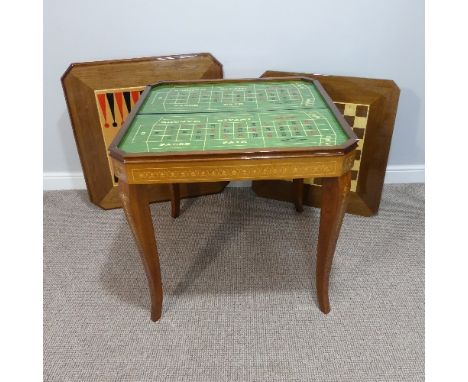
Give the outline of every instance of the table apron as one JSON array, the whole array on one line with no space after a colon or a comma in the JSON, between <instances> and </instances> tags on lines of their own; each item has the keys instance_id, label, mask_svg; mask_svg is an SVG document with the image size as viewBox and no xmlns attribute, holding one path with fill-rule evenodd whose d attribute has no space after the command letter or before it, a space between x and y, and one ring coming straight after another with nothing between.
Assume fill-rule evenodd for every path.
<instances>
[{"instance_id":1,"label":"table apron","mask_svg":"<svg viewBox=\"0 0 468 382\"><path fill-rule=\"evenodd\" d=\"M345 155L299 158L251 159L209 160L171 162L157 163L122 163L113 159L114 172L116 176L130 184L182 183L240 180L281 179L320 177L334 177L341 176L352 168L355 152L353 151Z\"/></svg>"}]
</instances>

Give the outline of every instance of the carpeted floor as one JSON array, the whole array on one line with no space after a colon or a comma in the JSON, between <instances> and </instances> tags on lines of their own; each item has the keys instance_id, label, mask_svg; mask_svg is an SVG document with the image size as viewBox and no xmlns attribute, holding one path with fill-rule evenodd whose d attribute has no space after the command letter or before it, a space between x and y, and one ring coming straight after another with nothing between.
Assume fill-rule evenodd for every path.
<instances>
[{"instance_id":1,"label":"carpeted floor","mask_svg":"<svg viewBox=\"0 0 468 382\"><path fill-rule=\"evenodd\" d=\"M319 312L315 295L315 254L320 211L310 208L298 215L291 204L258 198L250 189L227 189L221 194L182 201L181 217L172 220L169 203L152 205L165 291L163 317L157 324L149 320L149 298L145 277L133 239L121 210L104 211L88 202L86 191L44 192L44 376L46 381L301 381L424 381L424 185L390 185L385 187L380 214L372 219L346 215L334 260L330 293L332 310L328 316Z\"/></svg>"}]
</instances>

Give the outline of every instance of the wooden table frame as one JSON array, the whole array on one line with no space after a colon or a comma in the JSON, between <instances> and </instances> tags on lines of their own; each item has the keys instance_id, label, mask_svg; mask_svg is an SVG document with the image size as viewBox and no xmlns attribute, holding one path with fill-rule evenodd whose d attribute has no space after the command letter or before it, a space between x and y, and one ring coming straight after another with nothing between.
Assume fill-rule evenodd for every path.
<instances>
[{"instance_id":1,"label":"wooden table frame","mask_svg":"<svg viewBox=\"0 0 468 382\"><path fill-rule=\"evenodd\" d=\"M125 134L138 110L152 87L148 86L109 149L115 173L119 180L119 192L128 222L137 242L149 285L151 300L151 320L156 321L161 317L163 293L159 261L153 224L149 206L148 187L155 184L166 184L242 180L274 179L319 177L323 178L324 194L322 204L317 252L316 279L316 287L320 310L325 313L331 311L328 294L329 278L334 252L345 210L351 179L350 171L353 165L357 138L339 112L318 81L300 77L292 78L279 78L234 80L184 81L170 82L179 84L240 82L253 81L288 81L295 79L313 82L349 138L343 145L328 147L287 148L235 150L201 152L128 154L118 148L120 141ZM302 201L297 199L296 209L302 210ZM297 187L301 188L301 182L297 181ZM177 215L178 203L174 203Z\"/></svg>"}]
</instances>

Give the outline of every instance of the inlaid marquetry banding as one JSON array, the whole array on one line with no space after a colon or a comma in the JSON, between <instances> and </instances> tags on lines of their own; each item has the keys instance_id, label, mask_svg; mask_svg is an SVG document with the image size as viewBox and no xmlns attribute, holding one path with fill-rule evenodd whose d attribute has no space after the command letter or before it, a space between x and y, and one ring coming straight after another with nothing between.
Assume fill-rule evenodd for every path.
<instances>
[{"instance_id":1,"label":"inlaid marquetry banding","mask_svg":"<svg viewBox=\"0 0 468 382\"><path fill-rule=\"evenodd\" d=\"M336 163L318 163L311 166L298 167L294 166L287 166L275 167L266 165L236 166L225 167L209 166L197 168L183 167L177 167L169 169L161 168L151 168L143 170L132 170L133 181L137 182L141 181L166 182L183 181L210 180L213 178L224 180L235 179L267 179L291 175L304 177L322 174L332 174L336 172Z\"/></svg>"},{"instance_id":2,"label":"inlaid marquetry banding","mask_svg":"<svg viewBox=\"0 0 468 382\"><path fill-rule=\"evenodd\" d=\"M252 163L225 165L202 165L159 167L154 166L146 168L134 168L130 170L129 182L133 183L162 183L185 182L220 180L239 180L262 179L281 179L285 177L297 178L301 177L324 176L338 176L352 167L352 156L347 156L344 161L343 157L326 160L319 160L289 163L285 162L271 163Z\"/></svg>"}]
</instances>

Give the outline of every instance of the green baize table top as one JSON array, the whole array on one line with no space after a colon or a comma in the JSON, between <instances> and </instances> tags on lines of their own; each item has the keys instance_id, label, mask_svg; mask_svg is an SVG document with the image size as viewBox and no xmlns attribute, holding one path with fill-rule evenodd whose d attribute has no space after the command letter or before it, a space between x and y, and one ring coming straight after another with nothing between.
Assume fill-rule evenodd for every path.
<instances>
[{"instance_id":1,"label":"green baize table top","mask_svg":"<svg viewBox=\"0 0 468 382\"><path fill-rule=\"evenodd\" d=\"M348 137L312 82L298 80L284 81L254 81L249 82L225 83L165 84L153 87L138 111L118 146L122 150L128 153L161 153L243 149L296 148L305 147L327 147L339 145L345 142Z\"/></svg>"}]
</instances>

